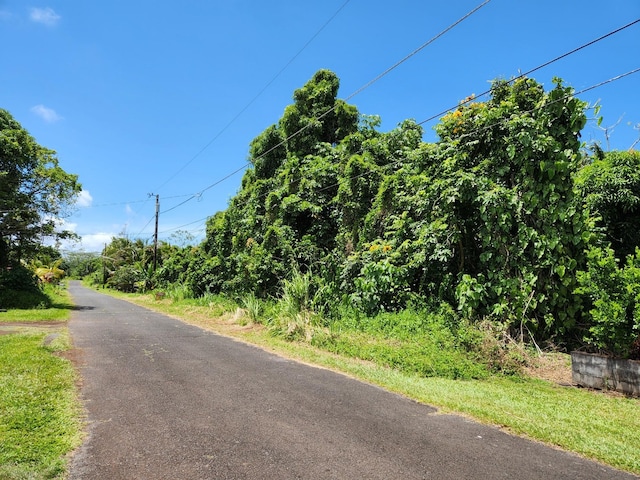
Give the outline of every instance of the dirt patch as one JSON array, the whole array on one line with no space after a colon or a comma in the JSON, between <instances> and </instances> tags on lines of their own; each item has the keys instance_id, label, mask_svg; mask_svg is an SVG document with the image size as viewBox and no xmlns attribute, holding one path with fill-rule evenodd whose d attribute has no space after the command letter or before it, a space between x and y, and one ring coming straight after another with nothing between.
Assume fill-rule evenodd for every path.
<instances>
[{"instance_id":1,"label":"dirt patch","mask_svg":"<svg viewBox=\"0 0 640 480\"><path fill-rule=\"evenodd\" d=\"M21 332L27 330L53 331L65 326L66 326L66 322L56 321L45 321L39 322L0 322L0 335L7 335Z\"/></svg>"},{"instance_id":2,"label":"dirt patch","mask_svg":"<svg viewBox=\"0 0 640 480\"><path fill-rule=\"evenodd\" d=\"M32 327L30 326L39 327L56 327L66 325L67 322L63 321L34 321L32 322L0 322L0 328L5 327L11 326L24 327Z\"/></svg>"},{"instance_id":3,"label":"dirt patch","mask_svg":"<svg viewBox=\"0 0 640 480\"><path fill-rule=\"evenodd\" d=\"M565 386L570 386L574 385L572 378L571 358L570 355L562 353L542 353L541 355L533 359L529 366L525 367L525 373L532 377L548 381Z\"/></svg>"},{"instance_id":4,"label":"dirt patch","mask_svg":"<svg viewBox=\"0 0 640 480\"><path fill-rule=\"evenodd\" d=\"M67 350L54 352L53 354L59 357L70 361L76 373L75 378L75 383L77 392L80 392L83 384L83 379L81 373L81 368L84 364L84 357L83 350L76 348L71 348Z\"/></svg>"}]
</instances>

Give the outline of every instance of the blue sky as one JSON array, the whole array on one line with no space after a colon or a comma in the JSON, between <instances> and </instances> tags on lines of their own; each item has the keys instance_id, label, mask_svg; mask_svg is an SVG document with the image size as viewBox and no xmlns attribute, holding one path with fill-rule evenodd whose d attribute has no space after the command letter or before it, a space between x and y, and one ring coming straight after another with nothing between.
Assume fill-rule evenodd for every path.
<instances>
[{"instance_id":1,"label":"blue sky","mask_svg":"<svg viewBox=\"0 0 640 480\"><path fill-rule=\"evenodd\" d=\"M214 186L210 186L246 164L249 141L280 118L293 95L318 69L329 68L341 78L340 97L357 106L361 114L380 115L384 132L411 118L419 122L454 106L463 98L486 91L492 78L511 78L640 18L639 0L578 0L522 2L515 0L491 0L470 17L355 96L358 90L483 2L463 0L445 2L369 0L269 1L246 0L171 2L160 0L114 0L107 2L46 0L42 3L0 0L0 37L2 65L0 69L0 108L6 109L43 145L56 151L63 169L78 175L84 189L74 214L65 220L83 239L74 249L94 252L120 232L150 241L153 237L155 204L149 194L160 194L159 238L166 240L179 229L203 238L205 218L224 208L240 186L242 171ZM555 75L579 91L639 67L640 23L530 75L549 88ZM592 121L583 132L584 142L599 141L605 149L628 149L640 136L640 72L578 96L586 101L601 104L602 126L613 126L608 135ZM435 120L425 124L425 140L433 141Z\"/></svg>"}]
</instances>

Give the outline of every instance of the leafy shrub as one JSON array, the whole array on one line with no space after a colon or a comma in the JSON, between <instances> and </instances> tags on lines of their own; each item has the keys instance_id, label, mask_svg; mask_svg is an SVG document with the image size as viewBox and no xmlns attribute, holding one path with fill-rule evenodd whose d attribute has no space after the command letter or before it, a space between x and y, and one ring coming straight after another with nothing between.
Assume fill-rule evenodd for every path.
<instances>
[{"instance_id":1,"label":"leafy shrub","mask_svg":"<svg viewBox=\"0 0 640 480\"><path fill-rule=\"evenodd\" d=\"M384 243L375 242L369 245L365 245L364 251L354 253L348 258L341 277L344 291L352 291L350 298L351 302L366 314L372 316L382 311L397 311L405 307L412 294L408 282L408 268L402 264L407 259L402 259L394 252L392 246Z\"/></svg>"},{"instance_id":2,"label":"leafy shrub","mask_svg":"<svg viewBox=\"0 0 640 480\"><path fill-rule=\"evenodd\" d=\"M625 265L621 267L613 249L596 247L588 252L587 270L578 273L579 286L575 291L584 297L591 306L589 313L591 322L584 340L596 351L625 358L636 355L640 352L633 352L633 345L640 337L640 248L633 256L629 255Z\"/></svg>"},{"instance_id":3,"label":"leafy shrub","mask_svg":"<svg viewBox=\"0 0 640 480\"><path fill-rule=\"evenodd\" d=\"M47 309L50 305L50 300L47 296L41 289L37 277L28 269L20 264L10 269L4 269L0 270L0 307L5 308L15 308L26 309L39 307Z\"/></svg>"},{"instance_id":4,"label":"leafy shrub","mask_svg":"<svg viewBox=\"0 0 640 480\"><path fill-rule=\"evenodd\" d=\"M125 265L120 267L119 267L109 279L107 283L109 286L123 292L131 292L135 291L135 284L143 279L141 272L132 265Z\"/></svg>"},{"instance_id":5,"label":"leafy shrub","mask_svg":"<svg viewBox=\"0 0 640 480\"><path fill-rule=\"evenodd\" d=\"M8 289L22 291L30 291L34 292L39 290L38 284L39 285L37 276L30 270L22 265L17 265L13 267L5 269L0 269L0 286L4 289Z\"/></svg>"},{"instance_id":6,"label":"leafy shrub","mask_svg":"<svg viewBox=\"0 0 640 480\"><path fill-rule=\"evenodd\" d=\"M619 151L603 152L597 149L597 154L592 163L581 169L577 176L576 185L580 196L585 206L596 219L597 226L601 228L606 239L610 244L617 258L624 260L627 255L634 255L636 247L640 247L640 181L640 151Z\"/></svg>"},{"instance_id":7,"label":"leafy shrub","mask_svg":"<svg viewBox=\"0 0 640 480\"><path fill-rule=\"evenodd\" d=\"M208 257L202 250L198 249L193 251L189 261L187 269L183 276L185 284L197 295L203 295L208 292L220 292L225 274L223 261L218 256Z\"/></svg>"}]
</instances>

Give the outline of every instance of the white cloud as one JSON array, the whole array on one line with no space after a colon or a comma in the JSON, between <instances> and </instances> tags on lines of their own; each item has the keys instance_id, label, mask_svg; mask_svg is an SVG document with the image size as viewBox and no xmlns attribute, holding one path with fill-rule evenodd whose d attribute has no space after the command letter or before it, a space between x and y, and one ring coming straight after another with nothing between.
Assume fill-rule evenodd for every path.
<instances>
[{"instance_id":1,"label":"white cloud","mask_svg":"<svg viewBox=\"0 0 640 480\"><path fill-rule=\"evenodd\" d=\"M31 109L32 112L42 118L45 122L52 123L58 121L63 118L55 112L56 111L45 106L41 104L33 107Z\"/></svg>"},{"instance_id":2,"label":"white cloud","mask_svg":"<svg viewBox=\"0 0 640 480\"><path fill-rule=\"evenodd\" d=\"M76 206L81 207L90 207L92 204L93 199L88 190L81 190L81 191L78 195L76 201Z\"/></svg>"},{"instance_id":3,"label":"white cloud","mask_svg":"<svg viewBox=\"0 0 640 480\"><path fill-rule=\"evenodd\" d=\"M52 238L45 239L45 245L55 246L62 251L73 251L96 252L101 252L106 244L109 244L113 238L121 235L114 233L99 232L92 234L79 234L80 240L70 239L63 239L56 243ZM56 230L60 231L64 230L76 233L79 225L62 218L54 218L48 217L56 223Z\"/></svg>"},{"instance_id":4,"label":"white cloud","mask_svg":"<svg viewBox=\"0 0 640 480\"><path fill-rule=\"evenodd\" d=\"M58 23L61 18L52 8L46 7L48 8L31 8L30 13L30 19L34 22L43 24L47 26L54 26Z\"/></svg>"},{"instance_id":5,"label":"white cloud","mask_svg":"<svg viewBox=\"0 0 640 480\"><path fill-rule=\"evenodd\" d=\"M110 243L113 237L119 236L115 233L101 233L82 235L81 244L81 249L87 252L101 252L106 244Z\"/></svg>"},{"instance_id":6,"label":"white cloud","mask_svg":"<svg viewBox=\"0 0 640 480\"><path fill-rule=\"evenodd\" d=\"M68 220L58 218L59 219L56 219L57 226L58 224L59 229L68 231L75 232L78 225L77 223L73 223L66 221Z\"/></svg>"}]
</instances>

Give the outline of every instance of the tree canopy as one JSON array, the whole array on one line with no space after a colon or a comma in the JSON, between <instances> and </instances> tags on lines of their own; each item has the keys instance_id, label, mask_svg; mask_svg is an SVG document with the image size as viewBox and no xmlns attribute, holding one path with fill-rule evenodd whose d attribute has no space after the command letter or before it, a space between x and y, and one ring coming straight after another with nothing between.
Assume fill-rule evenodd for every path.
<instances>
[{"instance_id":1,"label":"tree canopy","mask_svg":"<svg viewBox=\"0 0 640 480\"><path fill-rule=\"evenodd\" d=\"M294 92L294 101L277 124L268 128L250 144L254 168L246 172L241 189L225 211L209 220L206 244L208 253L216 258L224 281L217 285L232 291L251 291L259 295L275 295L291 271L313 271L318 283L344 297L367 312L399 309L414 301L443 301L477 317L495 316L510 324L548 337L571 329L580 313L580 299L574 295L575 272L585 264L584 250L591 240L589 219L575 198L573 177L583 163L579 135L586 121L585 106L559 79L549 93L531 78L493 82L490 99L482 103L468 97L458 108L444 116L436 129L440 139L431 145L422 141L422 128L409 119L387 134L376 131L378 119L359 115L356 108L336 99L339 82L333 73L321 70L302 88Z\"/></svg>"},{"instance_id":2,"label":"tree canopy","mask_svg":"<svg viewBox=\"0 0 640 480\"><path fill-rule=\"evenodd\" d=\"M66 172L61 168L54 151L41 146L35 140L6 110L0 109L0 268L6 268L10 263L32 258L42 246L44 237L63 238L71 236L70 232L57 230L57 221L67 213L81 189L77 176Z\"/></svg>"}]
</instances>

